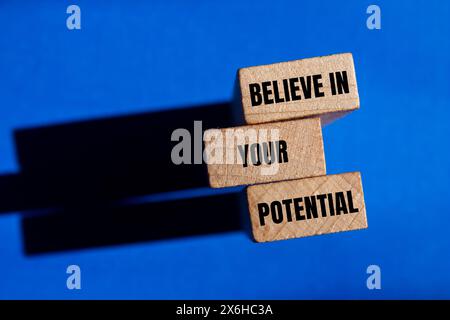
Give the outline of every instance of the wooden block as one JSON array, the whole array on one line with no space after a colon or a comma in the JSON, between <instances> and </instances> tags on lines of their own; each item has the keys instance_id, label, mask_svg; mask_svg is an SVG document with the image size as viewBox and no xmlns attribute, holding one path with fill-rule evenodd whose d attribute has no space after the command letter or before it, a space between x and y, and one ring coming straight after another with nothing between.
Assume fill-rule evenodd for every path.
<instances>
[{"instance_id":1,"label":"wooden block","mask_svg":"<svg viewBox=\"0 0 450 320\"><path fill-rule=\"evenodd\" d=\"M247 126L224 129L211 129L206 131L204 135L205 143L205 153L208 166L209 182L211 187L216 188L301 178L322 175L326 174L326 170L320 119L316 118Z\"/></svg>"},{"instance_id":2,"label":"wooden block","mask_svg":"<svg viewBox=\"0 0 450 320\"><path fill-rule=\"evenodd\" d=\"M321 117L324 125L347 113L359 108L359 99L352 53L346 53L265 65L245 68L238 70L238 84L240 88L240 96L238 95L246 123L252 124L317 116Z\"/></svg>"},{"instance_id":3,"label":"wooden block","mask_svg":"<svg viewBox=\"0 0 450 320\"><path fill-rule=\"evenodd\" d=\"M248 203L254 239L258 242L263 242L316 235L367 228L367 221L360 172L355 172L317 177L251 186L247 190Z\"/></svg>"}]
</instances>

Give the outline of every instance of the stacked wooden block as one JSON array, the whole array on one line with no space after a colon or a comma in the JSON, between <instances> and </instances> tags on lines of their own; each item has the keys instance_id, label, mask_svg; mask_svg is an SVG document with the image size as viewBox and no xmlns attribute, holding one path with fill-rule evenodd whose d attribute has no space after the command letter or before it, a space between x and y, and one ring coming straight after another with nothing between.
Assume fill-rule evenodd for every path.
<instances>
[{"instance_id":1,"label":"stacked wooden block","mask_svg":"<svg viewBox=\"0 0 450 320\"><path fill-rule=\"evenodd\" d=\"M208 130L205 134L205 155L211 160L220 153L219 159L224 161L208 161L208 170L211 187L217 188L241 185L250 185L247 189L248 204L254 239L259 242L278 240L367 228L367 221L360 172L326 175L326 169L322 133L322 126L360 107L352 54L339 54L321 57L239 69L238 77L239 104L242 108L247 126L217 130ZM219 135L227 138L221 146L211 137Z\"/></svg>"}]
</instances>

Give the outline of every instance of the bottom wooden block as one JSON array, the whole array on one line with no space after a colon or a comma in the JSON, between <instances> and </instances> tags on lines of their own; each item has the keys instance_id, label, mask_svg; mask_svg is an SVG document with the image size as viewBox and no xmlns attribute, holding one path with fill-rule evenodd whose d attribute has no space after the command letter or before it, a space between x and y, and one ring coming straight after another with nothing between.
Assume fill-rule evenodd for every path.
<instances>
[{"instance_id":1,"label":"bottom wooden block","mask_svg":"<svg viewBox=\"0 0 450 320\"><path fill-rule=\"evenodd\" d=\"M247 190L248 203L254 239L258 242L263 242L316 235L367 228L367 220L360 172L354 172L342 174L331 175L250 186Z\"/></svg>"}]
</instances>

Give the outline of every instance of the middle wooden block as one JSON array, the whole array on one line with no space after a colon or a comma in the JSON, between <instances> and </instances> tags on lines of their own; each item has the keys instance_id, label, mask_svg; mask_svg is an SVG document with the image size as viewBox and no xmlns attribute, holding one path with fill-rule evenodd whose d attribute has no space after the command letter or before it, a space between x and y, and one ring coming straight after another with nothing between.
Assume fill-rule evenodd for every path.
<instances>
[{"instance_id":1,"label":"middle wooden block","mask_svg":"<svg viewBox=\"0 0 450 320\"><path fill-rule=\"evenodd\" d=\"M212 129L205 131L204 137L205 145L205 159L208 165L209 182L211 187L216 188L286 180L325 175L326 171L321 124L320 118L306 119L245 126L222 129Z\"/></svg>"}]
</instances>

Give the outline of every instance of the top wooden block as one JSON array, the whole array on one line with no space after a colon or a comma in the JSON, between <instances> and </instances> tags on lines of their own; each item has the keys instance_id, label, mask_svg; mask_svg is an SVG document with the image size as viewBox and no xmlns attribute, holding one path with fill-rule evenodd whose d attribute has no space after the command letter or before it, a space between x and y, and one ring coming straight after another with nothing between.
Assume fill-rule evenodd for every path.
<instances>
[{"instance_id":1,"label":"top wooden block","mask_svg":"<svg viewBox=\"0 0 450 320\"><path fill-rule=\"evenodd\" d=\"M244 68L238 70L238 83L240 88L241 100L245 121L250 124L254 124L315 116L320 116L322 124L326 124L347 113L359 108L359 99L352 53L346 53L273 64Z\"/></svg>"}]
</instances>

